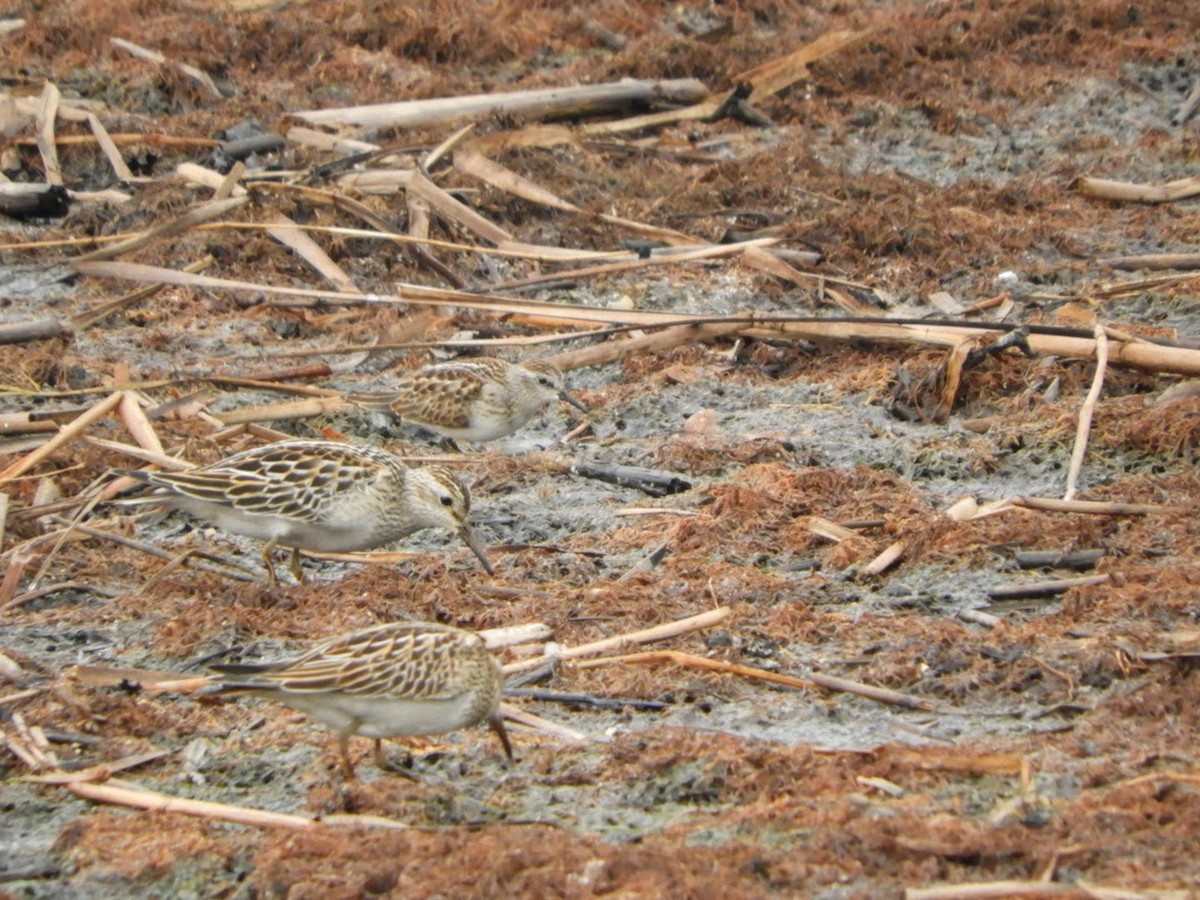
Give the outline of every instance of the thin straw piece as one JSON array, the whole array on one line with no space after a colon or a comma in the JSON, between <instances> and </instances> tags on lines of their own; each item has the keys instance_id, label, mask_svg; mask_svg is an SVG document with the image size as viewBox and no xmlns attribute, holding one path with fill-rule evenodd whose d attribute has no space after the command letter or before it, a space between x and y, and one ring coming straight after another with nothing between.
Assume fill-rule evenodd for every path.
<instances>
[{"instance_id":1,"label":"thin straw piece","mask_svg":"<svg viewBox=\"0 0 1200 900\"><path fill-rule=\"evenodd\" d=\"M1096 371L1088 394L1080 410L1076 436L1069 467L1065 494L1063 500L1070 501L1074 499L1086 451L1091 424L1095 409L1102 390L1107 368L1108 356L1108 339L1106 327L1100 323L1095 324L1096 354Z\"/></svg>"},{"instance_id":2,"label":"thin straw piece","mask_svg":"<svg viewBox=\"0 0 1200 900\"><path fill-rule=\"evenodd\" d=\"M106 129L94 113L88 113L87 122L93 133L100 148L108 160L118 179L123 182L129 182L134 180L134 175L125 162L119 150Z\"/></svg>"},{"instance_id":3,"label":"thin straw piece","mask_svg":"<svg viewBox=\"0 0 1200 900\"><path fill-rule=\"evenodd\" d=\"M132 238L96 250L76 258L75 262L106 260L112 259L140 248L158 239L186 231L200 224L222 216L248 203L250 195L244 195L223 200L213 201L195 208L181 216L157 226Z\"/></svg>"},{"instance_id":4,"label":"thin straw piece","mask_svg":"<svg viewBox=\"0 0 1200 900\"><path fill-rule=\"evenodd\" d=\"M936 703L889 689L816 673L803 677L792 676L673 650L658 650L582 662L578 664L579 668L589 668L616 663L627 664L675 664L770 682L800 689L810 689L817 686L836 691L851 693L886 704L927 711L935 711L939 708Z\"/></svg>"},{"instance_id":5,"label":"thin straw piece","mask_svg":"<svg viewBox=\"0 0 1200 900\"><path fill-rule=\"evenodd\" d=\"M53 185L63 185L63 178L55 141L55 121L59 112L60 92L54 83L47 81L44 86L40 104L36 116L36 130L37 144L44 163L47 183Z\"/></svg>"},{"instance_id":6,"label":"thin straw piece","mask_svg":"<svg viewBox=\"0 0 1200 900\"><path fill-rule=\"evenodd\" d=\"M561 648L548 658L567 660L588 656L631 645L651 642L665 639L716 625L732 615L732 607L723 606L706 612L669 623L634 632L605 639L571 648ZM548 657L536 657L531 659L509 664L503 667L506 674L538 668L546 663Z\"/></svg>"},{"instance_id":7,"label":"thin straw piece","mask_svg":"<svg viewBox=\"0 0 1200 900\"><path fill-rule=\"evenodd\" d=\"M0 473L0 485L20 476L50 456L58 449L78 436L87 428L113 411L122 400L124 392L116 392L97 404L62 428L46 443Z\"/></svg>"},{"instance_id":8,"label":"thin straw piece","mask_svg":"<svg viewBox=\"0 0 1200 900\"><path fill-rule=\"evenodd\" d=\"M319 824L310 817L268 811L216 802L186 799L144 789L120 780L111 780L104 784L78 782L65 785L68 790L80 797L98 802L157 812L170 812L258 827L305 829L315 827Z\"/></svg>"}]
</instances>

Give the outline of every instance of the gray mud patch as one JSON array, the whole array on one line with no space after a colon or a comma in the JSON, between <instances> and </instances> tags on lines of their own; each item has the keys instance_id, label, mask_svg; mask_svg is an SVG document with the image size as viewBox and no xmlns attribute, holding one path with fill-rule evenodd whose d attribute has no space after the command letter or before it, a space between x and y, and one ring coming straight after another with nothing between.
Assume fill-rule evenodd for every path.
<instances>
[{"instance_id":1,"label":"gray mud patch","mask_svg":"<svg viewBox=\"0 0 1200 900\"><path fill-rule=\"evenodd\" d=\"M424 532L401 544L412 556L390 566L305 561L306 585L243 583L180 565L185 553L209 552L261 573L260 547L176 514L143 519L100 505L87 521L169 551L171 561L90 539L38 545L18 590L58 583L65 586L4 611L0 648L22 671L0 694L0 728L38 727L69 771L156 749L165 757L117 777L171 796L322 818L321 828L275 831L161 813L114 810L20 778L29 770L12 752L0 756L0 890L19 898L143 896L883 896L911 886L1051 876L1129 891L1196 890L1194 777L1198 524L1189 513L1116 517L1017 512L954 524L941 515L960 498L1061 497L1092 361L1003 354L967 372L950 421L933 425L909 401L945 361L942 348L747 341L688 347L569 372L570 388L589 402L591 434L563 444L576 414L555 408L516 436L449 460L475 488L474 519L499 571L489 579L452 535ZM1194 6L1009 3L977 8L886 3L860 10L817 4L786 20L768 3L735 13L729 39L702 41L666 8L646 9L637 26L601 3L590 14L648 43L618 59L553 10L540 13L562 32L528 48L502 16L444 42L396 21L357 30L392 10L313 6L311 20L138 11L145 42L206 64L219 55L245 94L208 107L164 75L138 75L86 50L100 80L60 71L59 85L101 83L165 134L208 135L243 113L271 122L289 108L391 99L421 83L434 94L484 91L537 75L528 61L558 60L571 80L601 81L659 60L714 83L833 29L875 26L872 41L814 64L809 81L764 104L777 126L693 122L622 154L594 145L502 153L502 163L583 206L719 239L729 227L771 228L791 248L824 253L813 274L870 286L845 289L884 314L941 317L927 297L948 290L964 307L1009 290L1013 321L1054 322L1080 308L1120 327L1200 342L1195 286L1183 282L1090 301L1100 283L1137 276L1101 267L1098 256L1197 250L1194 202L1148 207L1086 201L1070 187L1079 174L1157 183L1191 175L1196 131L1169 121L1195 81ZM331 634L407 616L479 629L542 620L569 646L649 627L724 605L735 612L719 627L663 646L720 663L798 679L831 676L903 694L910 706L814 687L802 690L664 659L653 665L561 666L537 687L628 704L600 711L581 701L518 700L524 708L590 735L581 745L515 729L515 765L484 730L387 747L393 772L376 770L365 738L352 742L361 779L342 781L333 736L298 713L260 702L210 703L60 678L72 666L133 667L200 675L215 658L276 659ZM170 289L74 332L69 341L4 347L0 414L84 409L108 393L123 365L153 405L202 395L211 415L278 401L275 391L206 387L204 375L255 376L404 329L404 311L273 307L257 296ZM1195 400L1155 405L1178 377L1111 368L1093 429L1079 496L1192 510L1197 502ZM689 314L841 314L813 276L786 285L746 265L709 262L582 280L527 296ZM0 251L0 323L85 314L130 286L72 276L56 256ZM70 498L131 458L78 441L11 486L0 568L55 523L21 517L44 483ZM136 260L176 266L213 251L221 277L313 285L304 265L267 240L200 233L154 246ZM472 182L461 196L523 239L609 249L628 237L585 218L550 213ZM108 233L128 220L165 221L196 199L158 187L135 190L138 214L81 206L64 222L6 226L9 241ZM424 458L443 454L426 436L374 414L341 414L265 423L285 434L343 436ZM328 247L367 291L429 276L397 251L348 240ZM691 486L665 497L557 471L555 458L671 471ZM42 11L17 47L31 72L77 64L76 31ZM341 372L337 353L319 387L376 389L409 365L408 351L382 351ZM202 419L154 419L168 452L199 461L230 449ZM1088 573L1016 568L1017 549L1103 550ZM450 309L426 337L534 333L534 329ZM996 602L993 589L1085 574L1110 579L1047 597ZM479 284L534 274L525 261L444 255ZM278 40L276 96L244 48ZM259 198L253 213L327 222L308 205ZM102 168L70 153L72 188L103 188ZM330 825L343 813L388 818L405 830ZM899 562L873 576L867 564L899 543ZM380 215L400 216L393 198L365 198ZM0 435L5 464L30 447ZM129 441L111 419L94 436ZM164 149L164 167L201 156ZM24 179L35 175L32 149L20 149ZM673 156L683 150L720 157L702 164ZM475 21L461 4L441 24ZM297 168L329 161L294 150ZM391 137L436 145L443 133ZM831 540L817 519L851 531Z\"/></svg>"}]
</instances>

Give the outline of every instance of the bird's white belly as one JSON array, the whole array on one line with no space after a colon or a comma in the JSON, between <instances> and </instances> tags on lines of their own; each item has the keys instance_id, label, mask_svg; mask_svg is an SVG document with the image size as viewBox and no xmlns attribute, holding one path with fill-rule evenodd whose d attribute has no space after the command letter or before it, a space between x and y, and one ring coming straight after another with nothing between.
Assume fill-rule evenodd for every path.
<instances>
[{"instance_id":1,"label":"bird's white belly","mask_svg":"<svg viewBox=\"0 0 1200 900\"><path fill-rule=\"evenodd\" d=\"M292 529L291 523L279 517L253 514L224 505L188 497L165 498L175 506L222 529L237 534L266 541L277 540L283 543L287 543L285 539Z\"/></svg>"},{"instance_id":2,"label":"bird's white belly","mask_svg":"<svg viewBox=\"0 0 1200 900\"><path fill-rule=\"evenodd\" d=\"M172 502L180 508L229 532L265 541L274 541L283 546L325 552L348 552L372 548L380 544L376 539L371 516L363 514L352 516L339 514L317 524L313 524L270 515L261 515L193 498L174 498Z\"/></svg>"},{"instance_id":3,"label":"bird's white belly","mask_svg":"<svg viewBox=\"0 0 1200 900\"><path fill-rule=\"evenodd\" d=\"M444 428L440 429L445 435L458 440L481 441L490 441L505 437L519 430L536 414L537 410L529 411L509 409L503 412L481 410L472 414L469 426L465 428Z\"/></svg>"},{"instance_id":4,"label":"bird's white belly","mask_svg":"<svg viewBox=\"0 0 1200 900\"><path fill-rule=\"evenodd\" d=\"M375 738L439 734L474 725L478 721L470 694L443 700L402 700L346 694L324 694L309 696L294 692L284 692L283 696L275 695L290 706L308 714L333 730Z\"/></svg>"}]
</instances>

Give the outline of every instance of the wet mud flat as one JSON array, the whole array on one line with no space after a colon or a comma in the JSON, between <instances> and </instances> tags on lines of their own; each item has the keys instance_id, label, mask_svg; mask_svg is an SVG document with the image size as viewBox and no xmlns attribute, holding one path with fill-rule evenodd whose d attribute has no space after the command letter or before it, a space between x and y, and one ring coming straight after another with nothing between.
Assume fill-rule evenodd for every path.
<instances>
[{"instance_id":1,"label":"wet mud flat","mask_svg":"<svg viewBox=\"0 0 1200 900\"><path fill-rule=\"evenodd\" d=\"M443 459L473 485L475 523L498 569L489 577L451 535L426 532L402 543L405 558L374 563L306 560L306 584L263 584L258 546L176 514L144 520L99 503L80 522L169 552L165 559L84 532L47 540L129 455L101 441L133 443L124 420L110 414L1 487L8 499L0 568L16 578L1 612L0 891L14 897L257 896L954 896L953 885L991 885L994 896L1092 896L1184 897L1197 890L1197 601L1196 447L1200 408L1181 371L1109 362L1093 412L1075 496L1096 509L1012 506L974 517L947 514L965 499L1062 498L1096 359L1013 347L965 367L948 416L937 412L954 347L876 339L744 337L682 342L569 368L567 383L591 413L554 407L516 436L453 456L412 428L345 407L257 421L232 436L222 418L291 402L374 388L462 346L353 350L361 344L539 337L566 326L465 306L277 305L267 293L179 285L95 315L138 284L73 273L81 247L33 247L35 242L141 232L212 199L212 192L170 175L182 161L217 167L205 140L247 119L284 134L296 110L618 80L693 77L724 93L738 75L838 31L865 35L810 64L806 78L758 103L771 124L736 116L548 145L496 140L487 156L588 213L549 209L440 161L430 180L528 244L600 251L620 250L631 235L599 213L719 241L730 229L821 256L789 282L746 255L564 278L511 296L617 310L722 317L741 314L960 319L1113 334L1190 346L1200 337L1195 284L1185 270L1135 271L1101 262L1127 254L1196 253L1196 201L1126 204L1083 195L1078 175L1157 185L1193 174L1197 121L1172 121L1200 76L1194 4L998 3L982 6L625 4L524 12L521 4L448 3L434 22L411 9L316 3L289 14L169 5L154 13L67 3L29 12L4 40L10 93L36 97L50 79L68 100L103 101L102 122L149 177L124 203L78 200L64 219L0 222L0 325L47 318L76 324L59 338L0 345L0 414L73 420L119 389L177 411L150 419L168 454L203 463L276 433L372 442L420 460ZM129 668L195 675L224 654L270 660L340 632L410 616L480 630L540 621L568 648L728 607L718 625L606 656L661 651L659 659L561 663L510 701L588 736L577 742L513 725L514 764L485 729L387 747L394 772L374 768L367 739L352 741L360 779L342 779L333 735L287 708L81 681L71 667ZM121 259L175 269L211 255L209 275L263 285L329 287L301 258L260 231L209 229L159 238ZM42 781L19 751L40 735L63 769L91 783L298 818L271 827L107 804ZM389 294L398 282L448 289L447 278L401 248L354 235L313 235L361 291ZM441 266L477 290L553 272L556 266L456 249L477 237L459 221L432 216ZM310 197L259 191L237 220L351 227L355 223ZM568 463L636 466L676 476L678 491L660 495L567 472ZM62 141L59 154L72 191L116 186L95 145ZM458 124L355 134L419 161ZM107 40L120 36L213 73L223 98L208 96L182 71L124 55ZM566 343L467 348L519 359L641 340L651 329ZM7 176L37 182L44 166L30 127L5 138ZM347 193L406 232L419 213L402 201L318 179L312 186ZM529 135L534 120L498 114L477 121L475 137ZM293 142L267 164L303 170L337 158ZM3 436L2 470L30 454L45 432ZM196 550L244 566L242 578L194 565ZM161 753L106 780L90 767ZM262 379L314 363L308 376ZM1034 550L1068 557L1029 563Z\"/></svg>"}]
</instances>

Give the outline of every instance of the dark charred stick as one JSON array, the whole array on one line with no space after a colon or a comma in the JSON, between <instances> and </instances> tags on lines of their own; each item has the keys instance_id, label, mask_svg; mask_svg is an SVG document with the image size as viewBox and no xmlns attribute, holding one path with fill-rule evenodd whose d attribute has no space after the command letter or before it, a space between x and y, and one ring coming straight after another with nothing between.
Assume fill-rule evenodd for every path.
<instances>
[{"instance_id":1,"label":"dark charred stick","mask_svg":"<svg viewBox=\"0 0 1200 900\"><path fill-rule=\"evenodd\" d=\"M989 356L1002 352L1010 347L1016 347L1028 358L1033 358L1037 355L1028 345L1029 329L1025 327L1020 327L1003 335L996 340L968 353L963 365L964 370L974 367Z\"/></svg>"},{"instance_id":2,"label":"dark charred stick","mask_svg":"<svg viewBox=\"0 0 1200 900\"><path fill-rule=\"evenodd\" d=\"M242 139L227 141L219 147L218 152L227 159L231 161L245 160L252 155L281 151L287 145L284 136L272 133L265 133Z\"/></svg>"},{"instance_id":3,"label":"dark charred stick","mask_svg":"<svg viewBox=\"0 0 1200 900\"><path fill-rule=\"evenodd\" d=\"M15 183L0 184L0 212L16 219L39 218L58 218L66 215L70 206L71 199L66 189L59 185Z\"/></svg>"},{"instance_id":4,"label":"dark charred stick","mask_svg":"<svg viewBox=\"0 0 1200 900\"><path fill-rule=\"evenodd\" d=\"M623 487L631 487L653 496L659 497L686 491L692 486L690 481L675 473L634 466L609 464L587 463L572 463L568 470L572 474L602 481Z\"/></svg>"},{"instance_id":5,"label":"dark charred stick","mask_svg":"<svg viewBox=\"0 0 1200 900\"><path fill-rule=\"evenodd\" d=\"M1072 588L1102 583L1108 580L1109 576L1104 574L1076 578L1064 579L1028 584L1015 584L1002 586L988 591L988 597L993 600L1009 600L1027 598L1036 598L1052 596L1063 593Z\"/></svg>"},{"instance_id":6,"label":"dark charred stick","mask_svg":"<svg viewBox=\"0 0 1200 900\"><path fill-rule=\"evenodd\" d=\"M735 108L749 97L753 91L753 85L748 82L743 82L736 85L708 119L709 122L716 122L727 117L736 117Z\"/></svg>"},{"instance_id":7,"label":"dark charred stick","mask_svg":"<svg viewBox=\"0 0 1200 900\"><path fill-rule=\"evenodd\" d=\"M1014 553L1014 559L1020 568L1027 569L1046 567L1079 570L1091 569L1104 556L1105 551L1101 549L1081 549L1070 551L1018 551Z\"/></svg>"},{"instance_id":8,"label":"dark charred stick","mask_svg":"<svg viewBox=\"0 0 1200 900\"><path fill-rule=\"evenodd\" d=\"M618 583L626 582L638 574L650 572L658 566L669 550L669 544L664 542L656 547L617 579Z\"/></svg>"}]
</instances>

